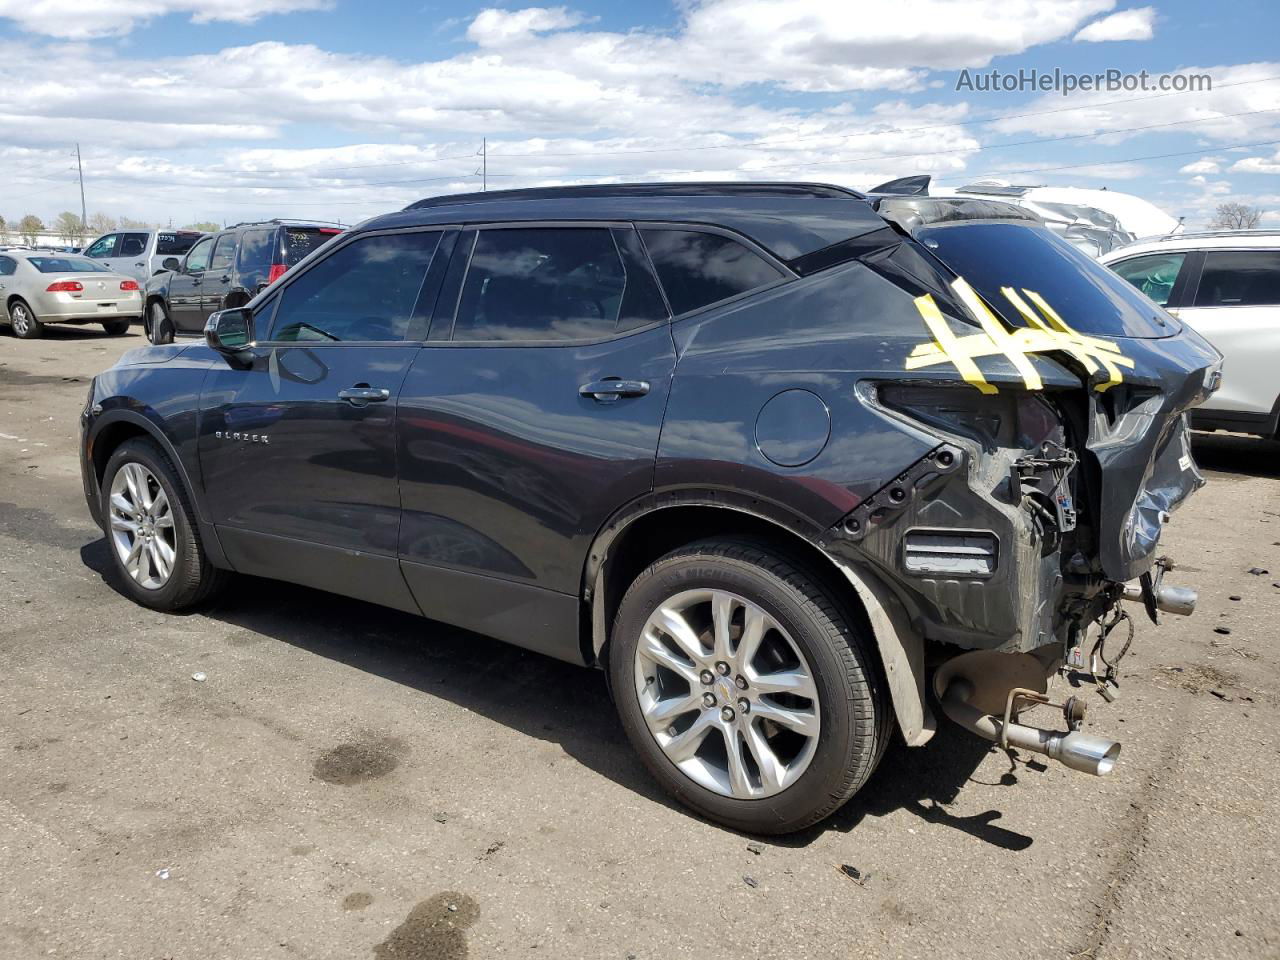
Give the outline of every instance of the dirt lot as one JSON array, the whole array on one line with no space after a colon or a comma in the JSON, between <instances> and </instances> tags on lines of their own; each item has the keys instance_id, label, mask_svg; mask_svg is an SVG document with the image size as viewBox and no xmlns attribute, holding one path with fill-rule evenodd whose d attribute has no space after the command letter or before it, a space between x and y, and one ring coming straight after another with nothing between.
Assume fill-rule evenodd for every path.
<instances>
[{"instance_id":1,"label":"dirt lot","mask_svg":"<svg viewBox=\"0 0 1280 960\"><path fill-rule=\"evenodd\" d=\"M1124 741L1121 766L1106 780L1018 763L945 726L927 749L893 749L865 791L829 823L794 838L760 843L697 820L660 795L624 742L600 676L394 612L273 582L241 579L213 607L185 617L156 614L132 605L112 587L105 544L82 503L76 453L77 419L91 376L142 337L113 338L90 330L55 330L42 342L0 338L0 957L448 959L507 956L584 958L753 957L1280 957L1280 628L1280 445L1221 435L1204 438L1197 450L1213 481L1171 524L1166 546L1202 599L1194 618L1140 625L1117 705L1093 702L1089 728ZM861 884L838 872L845 863L863 873Z\"/></svg>"}]
</instances>

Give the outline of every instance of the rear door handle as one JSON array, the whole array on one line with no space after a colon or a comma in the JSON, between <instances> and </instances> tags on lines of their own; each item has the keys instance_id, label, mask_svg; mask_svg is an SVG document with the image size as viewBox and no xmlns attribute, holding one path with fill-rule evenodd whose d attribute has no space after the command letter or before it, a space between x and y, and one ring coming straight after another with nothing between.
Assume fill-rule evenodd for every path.
<instances>
[{"instance_id":1,"label":"rear door handle","mask_svg":"<svg viewBox=\"0 0 1280 960\"><path fill-rule=\"evenodd\" d=\"M615 378L607 378L582 385L579 389L580 396L607 403L614 402L621 398L630 398L644 396L649 392L650 386L649 382L638 380L627 380Z\"/></svg>"},{"instance_id":2,"label":"rear door handle","mask_svg":"<svg viewBox=\"0 0 1280 960\"><path fill-rule=\"evenodd\" d=\"M374 388L366 384L359 384L339 391L338 398L345 400L356 406L363 406L369 403L386 402L390 397L390 391L385 388Z\"/></svg>"}]
</instances>

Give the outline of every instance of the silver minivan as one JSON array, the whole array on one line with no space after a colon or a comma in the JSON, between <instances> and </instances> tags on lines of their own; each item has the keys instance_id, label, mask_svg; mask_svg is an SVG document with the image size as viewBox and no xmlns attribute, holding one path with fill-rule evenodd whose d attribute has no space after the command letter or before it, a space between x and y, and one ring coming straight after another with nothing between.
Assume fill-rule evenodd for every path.
<instances>
[{"instance_id":1,"label":"silver minivan","mask_svg":"<svg viewBox=\"0 0 1280 960\"><path fill-rule=\"evenodd\" d=\"M181 258L202 235L199 231L181 230L127 230L112 232L99 237L85 248L83 255L100 262L111 271L134 277L140 284L162 269L163 260L172 257Z\"/></svg>"}]
</instances>

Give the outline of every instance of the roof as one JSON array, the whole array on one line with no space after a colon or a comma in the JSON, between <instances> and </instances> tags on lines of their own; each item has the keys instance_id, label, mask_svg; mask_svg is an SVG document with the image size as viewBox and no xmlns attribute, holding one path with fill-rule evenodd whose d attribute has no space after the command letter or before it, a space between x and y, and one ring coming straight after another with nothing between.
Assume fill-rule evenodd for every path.
<instances>
[{"instance_id":1,"label":"roof","mask_svg":"<svg viewBox=\"0 0 1280 960\"><path fill-rule=\"evenodd\" d=\"M596 185L496 191L424 199L399 212L372 219L361 225L362 230L438 224L557 221L665 221L717 226L743 234L786 261L887 226L862 195L842 187L807 183L665 183Z\"/></svg>"},{"instance_id":2,"label":"roof","mask_svg":"<svg viewBox=\"0 0 1280 960\"><path fill-rule=\"evenodd\" d=\"M1111 262L1138 254L1152 252L1182 252L1196 250L1253 248L1270 249L1280 249L1280 230L1238 230L1234 231L1208 231L1193 233L1183 233L1167 236L1143 239L1111 251L1103 258L1103 262Z\"/></svg>"}]
</instances>

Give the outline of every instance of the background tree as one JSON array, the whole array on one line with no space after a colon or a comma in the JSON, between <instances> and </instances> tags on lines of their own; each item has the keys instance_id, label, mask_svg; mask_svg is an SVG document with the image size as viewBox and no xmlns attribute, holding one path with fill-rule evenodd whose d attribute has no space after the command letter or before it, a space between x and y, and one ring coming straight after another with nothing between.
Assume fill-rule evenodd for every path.
<instances>
[{"instance_id":1,"label":"background tree","mask_svg":"<svg viewBox=\"0 0 1280 960\"><path fill-rule=\"evenodd\" d=\"M84 225L79 216L69 211L65 211L59 214L54 224L54 230L64 243L80 245L83 241L85 230Z\"/></svg>"},{"instance_id":2,"label":"background tree","mask_svg":"<svg viewBox=\"0 0 1280 960\"><path fill-rule=\"evenodd\" d=\"M132 219L132 218L121 216L119 220L118 228L128 230L147 229L151 227L150 223L145 221ZM113 227L108 229L115 229L114 223Z\"/></svg>"},{"instance_id":3,"label":"background tree","mask_svg":"<svg viewBox=\"0 0 1280 960\"><path fill-rule=\"evenodd\" d=\"M1227 202L1217 206L1214 217L1209 223L1210 229L1240 230L1256 228L1261 219L1263 211L1260 207L1231 202Z\"/></svg>"},{"instance_id":4,"label":"background tree","mask_svg":"<svg viewBox=\"0 0 1280 960\"><path fill-rule=\"evenodd\" d=\"M181 229L198 231L207 233L216 232L222 229L221 225L215 222L210 222L206 221L189 224Z\"/></svg>"},{"instance_id":5,"label":"background tree","mask_svg":"<svg viewBox=\"0 0 1280 960\"><path fill-rule=\"evenodd\" d=\"M117 224L115 219L98 211L90 216L88 223L88 229L95 237L99 235L107 233L117 228Z\"/></svg>"},{"instance_id":6,"label":"background tree","mask_svg":"<svg viewBox=\"0 0 1280 960\"><path fill-rule=\"evenodd\" d=\"M39 234L45 232L45 226L42 220L33 214L27 214L19 221L18 232L26 244L35 245Z\"/></svg>"},{"instance_id":7,"label":"background tree","mask_svg":"<svg viewBox=\"0 0 1280 960\"><path fill-rule=\"evenodd\" d=\"M7 221L3 216L0 216L0 243L7 243L9 240L9 229Z\"/></svg>"}]
</instances>

